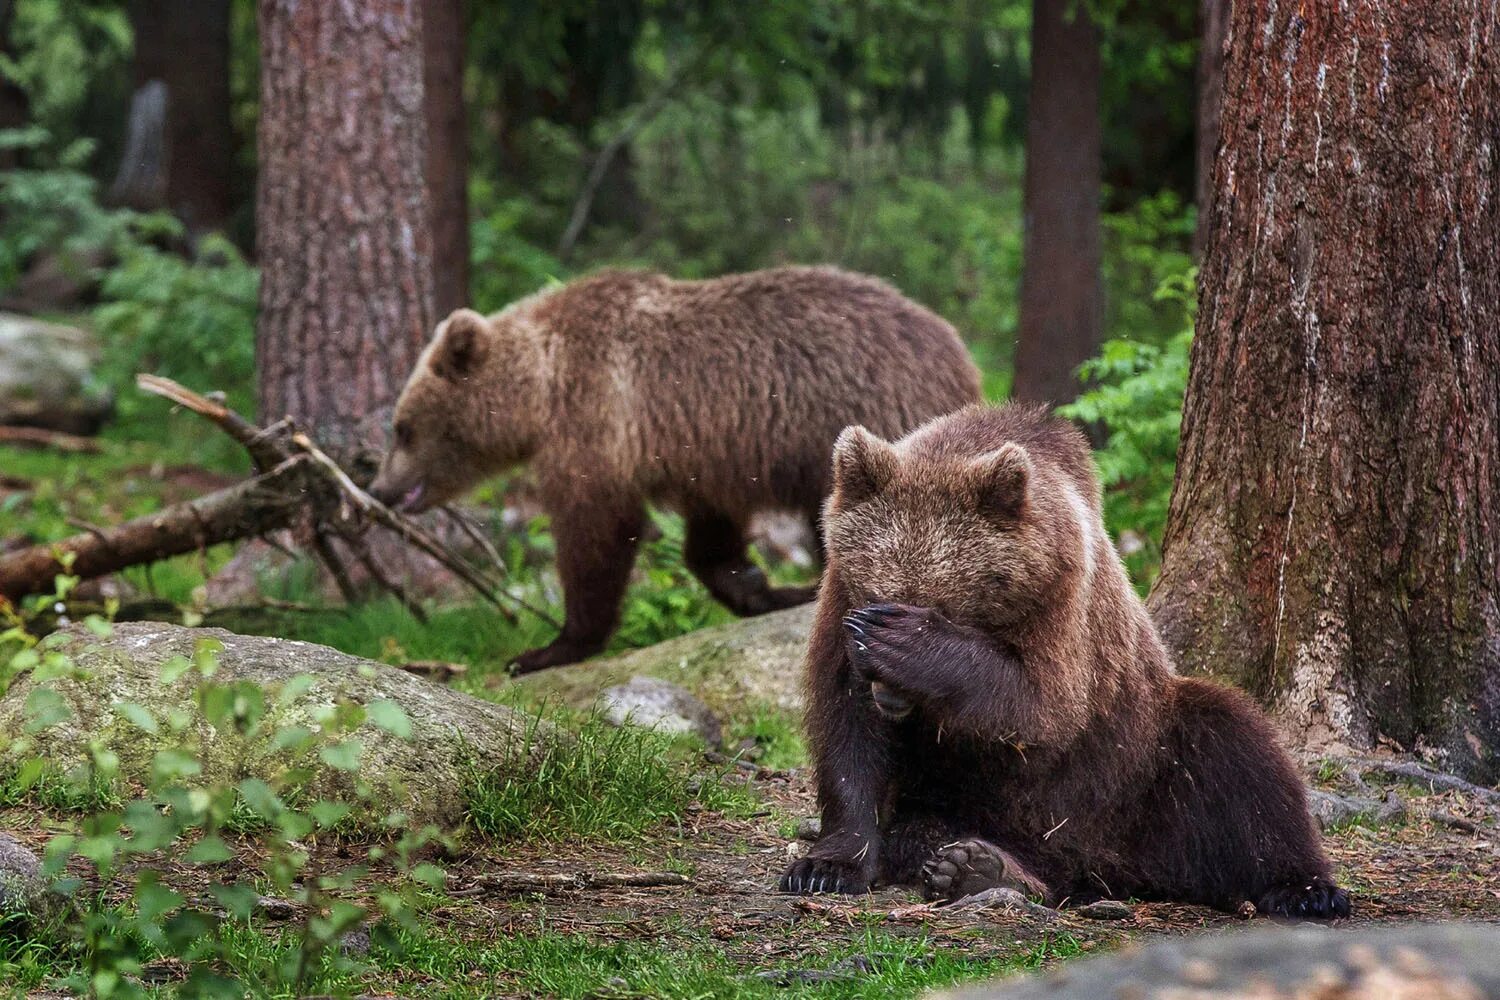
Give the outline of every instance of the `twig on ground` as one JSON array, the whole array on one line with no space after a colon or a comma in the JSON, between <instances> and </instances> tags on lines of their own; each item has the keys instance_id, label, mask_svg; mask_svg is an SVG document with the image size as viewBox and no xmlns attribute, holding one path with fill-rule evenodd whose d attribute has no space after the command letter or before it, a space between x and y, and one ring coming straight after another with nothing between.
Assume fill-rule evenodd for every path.
<instances>
[{"instance_id":1,"label":"twig on ground","mask_svg":"<svg viewBox=\"0 0 1500 1000\"><path fill-rule=\"evenodd\" d=\"M1437 771L1415 762L1383 760L1378 758L1358 758L1351 761L1354 765L1367 771L1374 771L1426 785L1430 791L1446 790L1463 792L1491 805L1500 805L1500 791L1471 783L1457 776Z\"/></svg>"},{"instance_id":2,"label":"twig on ground","mask_svg":"<svg viewBox=\"0 0 1500 1000\"><path fill-rule=\"evenodd\" d=\"M517 872L477 876L474 886L454 892L455 896L492 894L507 895L534 893L550 893L605 888L642 888L690 885L690 880L684 875L668 872L586 872L547 874Z\"/></svg>"}]
</instances>

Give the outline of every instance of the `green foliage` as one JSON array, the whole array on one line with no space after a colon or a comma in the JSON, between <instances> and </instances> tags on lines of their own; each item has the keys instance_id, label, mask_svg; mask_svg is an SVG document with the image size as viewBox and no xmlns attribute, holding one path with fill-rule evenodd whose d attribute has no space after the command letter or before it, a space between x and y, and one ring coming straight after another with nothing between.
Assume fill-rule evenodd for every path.
<instances>
[{"instance_id":1,"label":"green foliage","mask_svg":"<svg viewBox=\"0 0 1500 1000\"><path fill-rule=\"evenodd\" d=\"M1082 423L1101 426L1107 435L1105 445L1094 454L1105 491L1105 516L1138 588L1145 592L1154 580L1160 565L1160 546L1174 475L1182 405L1187 381L1196 272L1192 270L1162 282L1156 299L1177 305L1184 326L1162 346L1117 338L1106 343L1099 357L1086 363L1080 372L1091 387L1072 404L1058 409L1061 414Z\"/></svg>"},{"instance_id":2,"label":"green foliage","mask_svg":"<svg viewBox=\"0 0 1500 1000\"><path fill-rule=\"evenodd\" d=\"M194 261L139 241L120 247L120 260L105 273L100 295L104 301L93 313L93 322L107 345L107 367L123 385L135 371L165 375L200 391L223 391L230 395L229 403L244 412L253 412L254 332L259 276L229 241L211 234L200 241ZM142 398L128 391L120 399L127 409Z\"/></svg>"},{"instance_id":3,"label":"green foliage","mask_svg":"<svg viewBox=\"0 0 1500 1000\"><path fill-rule=\"evenodd\" d=\"M594 716L585 719L575 735L562 740L545 740L538 735L550 723L539 714L525 736L525 755L513 755L513 759L531 759L525 776L487 769L479 762L471 764L465 786L467 816L475 831L495 841L528 840L629 839L660 823L679 821L694 803L713 810L742 809L749 800L749 793L724 783L722 774L693 775L680 758L691 749L662 734L632 726L615 727Z\"/></svg>"},{"instance_id":4,"label":"green foliage","mask_svg":"<svg viewBox=\"0 0 1500 1000\"><path fill-rule=\"evenodd\" d=\"M391 702L326 704L318 710L316 729L276 729L276 712L306 688L298 679L279 689L215 681L217 641L201 640L193 657L169 660L161 669L161 684L195 684L197 711L157 715L142 705L120 704L113 708L122 725L176 736L175 744L154 754L150 784L140 796L120 800L87 796L90 787L114 787L119 761L98 743L88 761L66 779L80 782L82 791L60 801L53 794L57 769L31 754L31 735L67 720L66 707L47 684L75 669L70 661L12 625L0 640L11 648L4 674L27 673L34 685L28 698L26 733L9 737L4 751L18 766L0 789L42 805L92 808L75 831L56 836L47 845L45 869L61 892L72 896L77 915L58 931L73 970L59 985L100 998L146 996L139 976L150 957L170 956L185 976L176 992L187 997L228 997L290 988L299 996L316 971L330 963L347 968L356 965L333 948L345 932L373 919L378 932L413 923L415 899L442 884L442 871L416 859L416 853L439 836L434 828L412 829L402 814L373 814L369 790L357 777L361 767L361 732L373 727L400 739L411 730L403 712ZM270 739L287 753L287 765L269 781L255 778L223 783L204 782L194 748L199 723L249 739ZM300 905L303 915L294 947L263 967L234 967L224 927L249 923L266 888ZM384 835L364 849L365 862L336 868L328 863L346 822L361 815ZM265 831L263 868L251 882L237 865L225 832L249 827ZM316 761L356 777L347 796L323 799L312 794ZM406 877L369 900L353 888L377 862ZM206 895L190 898L172 887L162 873L177 867L196 869L206 883ZM104 884L124 893L123 899L95 895L83 887ZM89 626L106 635L109 623L96 619ZM72 585L62 578L60 596Z\"/></svg>"},{"instance_id":5,"label":"green foliage","mask_svg":"<svg viewBox=\"0 0 1500 1000\"><path fill-rule=\"evenodd\" d=\"M653 519L662 536L644 544L638 564L644 579L630 588L622 609L621 622L611 641L612 650L645 647L714 624L729 620L732 616L712 599L702 585L687 569L683 559L684 526L681 517L653 512Z\"/></svg>"}]
</instances>

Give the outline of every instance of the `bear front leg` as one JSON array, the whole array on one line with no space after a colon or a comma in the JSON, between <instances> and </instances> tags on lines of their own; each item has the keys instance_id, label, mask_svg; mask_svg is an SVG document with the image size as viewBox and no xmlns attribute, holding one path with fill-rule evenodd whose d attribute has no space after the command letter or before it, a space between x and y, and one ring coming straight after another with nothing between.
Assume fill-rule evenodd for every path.
<instances>
[{"instance_id":1,"label":"bear front leg","mask_svg":"<svg viewBox=\"0 0 1500 1000\"><path fill-rule=\"evenodd\" d=\"M764 571L750 560L746 552L746 536L742 524L729 517L707 508L690 511L687 516L684 560L687 566L717 600L739 616L748 617L804 603L816 597L816 587L771 587Z\"/></svg>"},{"instance_id":2,"label":"bear front leg","mask_svg":"<svg viewBox=\"0 0 1500 1000\"><path fill-rule=\"evenodd\" d=\"M552 513L552 522L565 605L565 621L560 634L550 645L522 653L515 661L515 675L582 660L603 650L619 619L620 609L644 522L644 509L639 499L586 508L570 508Z\"/></svg>"},{"instance_id":3,"label":"bear front leg","mask_svg":"<svg viewBox=\"0 0 1500 1000\"><path fill-rule=\"evenodd\" d=\"M842 641L840 621L847 607L834 590L823 595L809 646L807 727L815 767L823 833L805 857L790 864L779 883L781 892L804 894L827 892L855 894L867 891L880 870L882 841L881 819L890 791L890 724L880 717L870 699L867 685L854 676Z\"/></svg>"},{"instance_id":4,"label":"bear front leg","mask_svg":"<svg viewBox=\"0 0 1500 1000\"><path fill-rule=\"evenodd\" d=\"M1018 657L982 631L953 623L933 609L882 603L852 611L842 619L846 649L856 675L866 684L874 703L887 718L900 719L919 706L931 721L950 731L1038 742L1043 733L1033 730L1038 720L1049 718L1042 703L1043 695Z\"/></svg>"}]
</instances>

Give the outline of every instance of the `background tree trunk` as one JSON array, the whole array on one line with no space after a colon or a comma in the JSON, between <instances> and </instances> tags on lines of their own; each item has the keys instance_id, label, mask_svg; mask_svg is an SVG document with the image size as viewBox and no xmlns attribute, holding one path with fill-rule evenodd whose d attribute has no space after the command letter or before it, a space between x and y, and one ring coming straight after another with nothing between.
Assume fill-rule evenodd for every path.
<instances>
[{"instance_id":1,"label":"background tree trunk","mask_svg":"<svg viewBox=\"0 0 1500 1000\"><path fill-rule=\"evenodd\" d=\"M1231 0L1199 0L1200 49L1197 72L1197 92L1195 185L1198 216L1194 240L1194 255L1201 259L1207 240L1208 223L1212 217L1213 179L1213 164L1219 141L1224 72L1224 44L1228 26Z\"/></svg>"},{"instance_id":2,"label":"background tree trunk","mask_svg":"<svg viewBox=\"0 0 1500 1000\"><path fill-rule=\"evenodd\" d=\"M262 423L290 414L315 427L319 441L336 449L342 461L383 448L385 421L431 329L432 244L424 181L423 57L419 0L366 0L357 4L262 0L258 11L262 61L257 232L262 274L256 348Z\"/></svg>"},{"instance_id":3,"label":"background tree trunk","mask_svg":"<svg viewBox=\"0 0 1500 1000\"><path fill-rule=\"evenodd\" d=\"M1164 565L1150 605L1184 668L1232 679L1267 700L1307 743L1427 749L1451 770L1491 780L1500 774L1500 259L1500 146L1500 14L1481 0L1297 5L1248 0L1234 5L1224 88L1223 134L1175 484L1164 542Z\"/></svg>"},{"instance_id":4,"label":"background tree trunk","mask_svg":"<svg viewBox=\"0 0 1500 1000\"><path fill-rule=\"evenodd\" d=\"M1018 399L1054 403L1070 402L1078 393L1077 366L1096 354L1101 341L1102 313L1099 211L1101 172L1101 128L1099 116L1100 55L1096 30L1083 5L1070 0L1035 0L1033 11L1030 96L1026 139L1024 260L1013 394Z\"/></svg>"},{"instance_id":5,"label":"background tree trunk","mask_svg":"<svg viewBox=\"0 0 1500 1000\"><path fill-rule=\"evenodd\" d=\"M234 207L235 143L231 119L230 72L230 0L131 0L130 15L134 31L134 76L137 89L157 79L167 87L166 170L165 203L193 235L224 227Z\"/></svg>"},{"instance_id":6,"label":"background tree trunk","mask_svg":"<svg viewBox=\"0 0 1500 1000\"><path fill-rule=\"evenodd\" d=\"M21 128L28 124L30 116L29 99L25 91L7 77L0 76L0 129L8 130ZM0 0L0 57L14 58L11 39L11 31L16 7L15 0ZM0 170L13 169L20 159L15 150L0 150Z\"/></svg>"},{"instance_id":7,"label":"background tree trunk","mask_svg":"<svg viewBox=\"0 0 1500 1000\"><path fill-rule=\"evenodd\" d=\"M468 155L467 120L464 101L465 23L463 0L423 0L424 82L428 134L426 176L432 219L433 251L433 316L440 319L458 307L469 306L469 226L467 189Z\"/></svg>"}]
</instances>

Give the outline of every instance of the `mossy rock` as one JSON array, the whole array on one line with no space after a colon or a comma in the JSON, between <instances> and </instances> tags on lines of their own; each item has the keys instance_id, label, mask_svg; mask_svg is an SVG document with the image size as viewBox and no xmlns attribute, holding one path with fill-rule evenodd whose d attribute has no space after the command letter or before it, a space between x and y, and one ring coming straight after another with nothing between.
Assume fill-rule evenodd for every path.
<instances>
[{"instance_id":1,"label":"mossy rock","mask_svg":"<svg viewBox=\"0 0 1500 1000\"><path fill-rule=\"evenodd\" d=\"M592 706L602 691L641 676L659 678L690 690L717 711L732 713L749 705L771 707L790 712L800 711L802 700L802 667L815 609L809 604L704 629L648 647L611 657L550 669L521 677L512 682L534 696L582 709Z\"/></svg>"},{"instance_id":2,"label":"mossy rock","mask_svg":"<svg viewBox=\"0 0 1500 1000\"><path fill-rule=\"evenodd\" d=\"M272 745L274 733L296 725L316 731L321 708L345 702L365 706L381 701L395 702L410 720L410 738L398 737L368 721L352 735L363 748L356 777L372 790L367 812L376 816L403 810L413 822L456 826L463 818L465 780L476 769L524 772L557 731L535 719L395 669L311 643L150 622L116 624L105 638L75 626L59 631L47 644L71 660L77 669L39 685L30 674L22 675L0 701L0 766L33 755L66 772L91 760L91 747L103 747L119 758L118 782L137 787L148 784L154 755L165 749L186 749L199 760L203 783L233 782L250 777L270 780L290 766L309 764ZM204 639L221 643L212 680L216 685L247 681L266 691L268 705L298 676L311 677L310 687L270 711L260 733L250 737L211 726L194 704L200 676L191 671L169 684L161 681L164 664L177 657L192 658ZM17 742L31 717L25 707L37 686L54 690L68 710L64 719ZM310 791L320 797L345 796L354 787L355 775L310 759L317 770ZM181 712L194 720L179 734L162 724L155 735L130 722L115 708L123 703L141 706L159 721Z\"/></svg>"}]
</instances>

